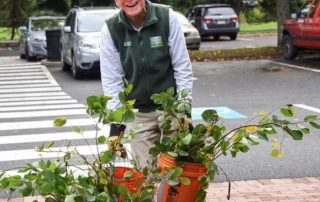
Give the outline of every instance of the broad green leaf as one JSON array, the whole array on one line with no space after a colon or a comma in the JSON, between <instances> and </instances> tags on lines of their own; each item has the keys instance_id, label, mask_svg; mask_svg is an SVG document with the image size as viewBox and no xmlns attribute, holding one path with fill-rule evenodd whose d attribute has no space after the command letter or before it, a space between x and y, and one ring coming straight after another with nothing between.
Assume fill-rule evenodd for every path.
<instances>
[{"instance_id":1,"label":"broad green leaf","mask_svg":"<svg viewBox=\"0 0 320 202\"><path fill-rule=\"evenodd\" d=\"M320 129L320 125L314 122L309 122L310 125L317 129Z\"/></svg>"},{"instance_id":2,"label":"broad green leaf","mask_svg":"<svg viewBox=\"0 0 320 202\"><path fill-rule=\"evenodd\" d=\"M181 184L186 185L190 185L191 184L191 180L187 177L182 177L180 180Z\"/></svg>"},{"instance_id":3,"label":"broad green leaf","mask_svg":"<svg viewBox=\"0 0 320 202\"><path fill-rule=\"evenodd\" d=\"M112 119L113 119L112 121L119 123L121 123L123 121L123 117L124 111L122 108L117 108L116 110L112 112Z\"/></svg>"},{"instance_id":4,"label":"broad green leaf","mask_svg":"<svg viewBox=\"0 0 320 202\"><path fill-rule=\"evenodd\" d=\"M281 108L280 110L283 115L287 117L293 117L295 112L294 109L295 108L289 107L285 108Z\"/></svg>"},{"instance_id":5,"label":"broad green leaf","mask_svg":"<svg viewBox=\"0 0 320 202\"><path fill-rule=\"evenodd\" d=\"M211 109L210 110L206 110L202 113L202 117L204 121L208 122L210 121L215 117L217 117L217 112L215 110Z\"/></svg>"},{"instance_id":6,"label":"broad green leaf","mask_svg":"<svg viewBox=\"0 0 320 202\"><path fill-rule=\"evenodd\" d=\"M189 156L189 153L183 150L178 150L179 155L182 156Z\"/></svg>"},{"instance_id":7,"label":"broad green leaf","mask_svg":"<svg viewBox=\"0 0 320 202\"><path fill-rule=\"evenodd\" d=\"M192 137L192 136L190 133L182 139L183 144L188 145L190 144Z\"/></svg>"},{"instance_id":8,"label":"broad green leaf","mask_svg":"<svg viewBox=\"0 0 320 202\"><path fill-rule=\"evenodd\" d=\"M24 197L29 196L32 192L33 191L32 187L27 186L27 187L24 188L19 190L19 191L22 195Z\"/></svg>"},{"instance_id":9,"label":"broad green leaf","mask_svg":"<svg viewBox=\"0 0 320 202\"><path fill-rule=\"evenodd\" d=\"M175 178L171 178L168 180L168 184L172 186L178 185L179 184L179 180Z\"/></svg>"},{"instance_id":10,"label":"broad green leaf","mask_svg":"<svg viewBox=\"0 0 320 202\"><path fill-rule=\"evenodd\" d=\"M66 124L67 121L65 117L56 117L53 123L54 127L58 127L57 128L61 127Z\"/></svg>"},{"instance_id":11,"label":"broad green leaf","mask_svg":"<svg viewBox=\"0 0 320 202\"><path fill-rule=\"evenodd\" d=\"M75 196L74 194L70 195L67 195L64 201L65 202L75 202L75 198L74 200Z\"/></svg>"},{"instance_id":12,"label":"broad green leaf","mask_svg":"<svg viewBox=\"0 0 320 202\"><path fill-rule=\"evenodd\" d=\"M112 161L112 157L113 153L112 150L108 150L104 152L103 152L101 156L101 162L104 163L108 163L111 159Z\"/></svg>"},{"instance_id":13,"label":"broad green leaf","mask_svg":"<svg viewBox=\"0 0 320 202\"><path fill-rule=\"evenodd\" d=\"M106 143L106 137L103 135L98 137L98 142L99 144L103 144Z\"/></svg>"},{"instance_id":14,"label":"broad green leaf","mask_svg":"<svg viewBox=\"0 0 320 202\"><path fill-rule=\"evenodd\" d=\"M128 191L127 187L125 185L119 184L118 189L119 194L124 195L124 196L127 195Z\"/></svg>"},{"instance_id":15,"label":"broad green leaf","mask_svg":"<svg viewBox=\"0 0 320 202\"><path fill-rule=\"evenodd\" d=\"M317 120L318 116L316 115L309 115L305 117L304 120L306 122L314 121Z\"/></svg>"},{"instance_id":16,"label":"broad green leaf","mask_svg":"<svg viewBox=\"0 0 320 202\"><path fill-rule=\"evenodd\" d=\"M168 155L174 158L179 156L178 155L176 152L175 152L167 152Z\"/></svg>"},{"instance_id":17,"label":"broad green leaf","mask_svg":"<svg viewBox=\"0 0 320 202\"><path fill-rule=\"evenodd\" d=\"M126 94L125 96L124 92L120 92L118 95L119 99L122 104L126 104Z\"/></svg>"},{"instance_id":18,"label":"broad green leaf","mask_svg":"<svg viewBox=\"0 0 320 202\"><path fill-rule=\"evenodd\" d=\"M258 131L257 133L257 137L264 140L269 141L267 134L263 131Z\"/></svg>"},{"instance_id":19,"label":"broad green leaf","mask_svg":"<svg viewBox=\"0 0 320 202\"><path fill-rule=\"evenodd\" d=\"M271 155L274 157L281 158L285 155L284 154L281 150L275 149L273 151L272 149Z\"/></svg>"},{"instance_id":20,"label":"broad green leaf","mask_svg":"<svg viewBox=\"0 0 320 202\"><path fill-rule=\"evenodd\" d=\"M302 140L303 136L303 132L300 130L292 130L287 127L284 128L287 133L295 140Z\"/></svg>"},{"instance_id":21,"label":"broad green leaf","mask_svg":"<svg viewBox=\"0 0 320 202\"><path fill-rule=\"evenodd\" d=\"M275 115L272 116L272 121L277 124L281 125L285 125L290 124L290 122L284 119L282 119Z\"/></svg>"},{"instance_id":22,"label":"broad green leaf","mask_svg":"<svg viewBox=\"0 0 320 202\"><path fill-rule=\"evenodd\" d=\"M123 178L126 180L128 180L132 177L133 173L130 171L126 171L124 174Z\"/></svg>"},{"instance_id":23,"label":"broad green leaf","mask_svg":"<svg viewBox=\"0 0 320 202\"><path fill-rule=\"evenodd\" d=\"M124 90L125 94L127 94L127 95L132 92L133 86L132 84L128 84Z\"/></svg>"},{"instance_id":24,"label":"broad green leaf","mask_svg":"<svg viewBox=\"0 0 320 202\"><path fill-rule=\"evenodd\" d=\"M183 89L181 92L181 96L182 98L186 98L188 96L189 92L189 90L187 89Z\"/></svg>"},{"instance_id":25,"label":"broad green leaf","mask_svg":"<svg viewBox=\"0 0 320 202\"><path fill-rule=\"evenodd\" d=\"M134 110L127 110L123 115L123 122L132 122L134 120L135 116L135 115L133 111Z\"/></svg>"},{"instance_id":26,"label":"broad green leaf","mask_svg":"<svg viewBox=\"0 0 320 202\"><path fill-rule=\"evenodd\" d=\"M225 153L227 150L230 143L230 142L223 140L220 142L221 151L222 151L225 156L227 154Z\"/></svg>"}]
</instances>

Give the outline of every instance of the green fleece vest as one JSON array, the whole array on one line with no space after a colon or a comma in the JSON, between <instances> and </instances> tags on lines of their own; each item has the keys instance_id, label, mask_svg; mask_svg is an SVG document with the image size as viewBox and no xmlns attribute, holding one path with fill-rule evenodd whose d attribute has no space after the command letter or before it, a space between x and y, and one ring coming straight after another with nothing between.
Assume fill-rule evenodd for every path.
<instances>
[{"instance_id":1,"label":"green fleece vest","mask_svg":"<svg viewBox=\"0 0 320 202\"><path fill-rule=\"evenodd\" d=\"M129 83L133 84L133 89L129 96L129 99L136 99L135 107L143 111L152 111L157 107L150 98L152 94L165 91L170 87L176 88L176 81L175 83L173 68L169 51L168 41L169 33L169 11L168 7L156 4L146 1L147 9L146 20L140 32L133 29L122 11L117 15L108 20L107 23L110 33L115 45L119 51L122 66L125 73L125 79L129 81Z\"/></svg>"}]
</instances>

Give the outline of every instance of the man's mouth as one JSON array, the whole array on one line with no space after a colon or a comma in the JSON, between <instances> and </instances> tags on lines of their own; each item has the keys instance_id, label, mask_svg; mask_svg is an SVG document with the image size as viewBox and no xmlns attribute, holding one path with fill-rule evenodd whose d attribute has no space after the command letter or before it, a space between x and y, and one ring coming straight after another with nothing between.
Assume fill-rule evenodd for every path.
<instances>
[{"instance_id":1,"label":"man's mouth","mask_svg":"<svg viewBox=\"0 0 320 202\"><path fill-rule=\"evenodd\" d=\"M130 8L135 6L139 3L137 2L133 2L135 3L132 3L126 6L129 7L130 7Z\"/></svg>"}]
</instances>

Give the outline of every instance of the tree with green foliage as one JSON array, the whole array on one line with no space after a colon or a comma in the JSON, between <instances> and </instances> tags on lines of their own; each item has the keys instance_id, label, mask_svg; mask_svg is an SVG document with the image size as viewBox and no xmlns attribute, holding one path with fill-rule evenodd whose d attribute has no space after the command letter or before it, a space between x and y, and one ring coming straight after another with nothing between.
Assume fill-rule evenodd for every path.
<instances>
[{"instance_id":1,"label":"tree with green foliage","mask_svg":"<svg viewBox=\"0 0 320 202\"><path fill-rule=\"evenodd\" d=\"M11 27L11 39L13 39L16 33L17 28L23 24L26 20L26 19L32 12L35 5L35 1L33 0L13 0L15 1L9 0L1 0L0 5L1 14L0 12L1 26L7 27Z\"/></svg>"}]
</instances>

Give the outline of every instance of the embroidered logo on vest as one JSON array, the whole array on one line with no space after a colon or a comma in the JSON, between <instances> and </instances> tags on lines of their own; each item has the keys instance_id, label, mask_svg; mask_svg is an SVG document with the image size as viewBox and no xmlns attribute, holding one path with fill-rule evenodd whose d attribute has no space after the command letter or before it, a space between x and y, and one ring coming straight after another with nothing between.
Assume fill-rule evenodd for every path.
<instances>
[{"instance_id":1,"label":"embroidered logo on vest","mask_svg":"<svg viewBox=\"0 0 320 202\"><path fill-rule=\"evenodd\" d=\"M127 41L125 42L124 43L124 47L131 47L132 46L132 42L131 41Z\"/></svg>"},{"instance_id":2,"label":"embroidered logo on vest","mask_svg":"<svg viewBox=\"0 0 320 202\"><path fill-rule=\"evenodd\" d=\"M157 36L153 37L150 37L150 42L151 48L156 48L163 47L163 42L161 36Z\"/></svg>"}]
</instances>

